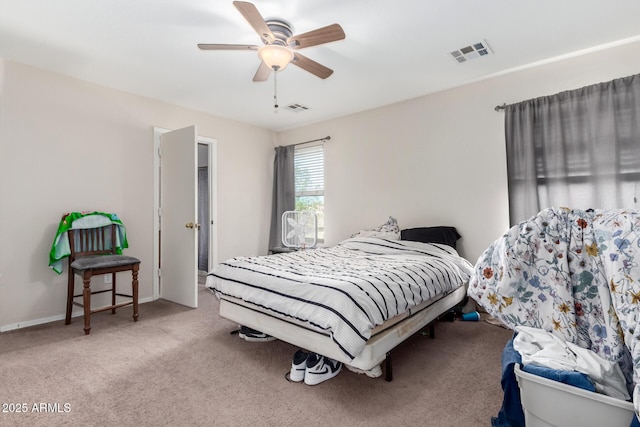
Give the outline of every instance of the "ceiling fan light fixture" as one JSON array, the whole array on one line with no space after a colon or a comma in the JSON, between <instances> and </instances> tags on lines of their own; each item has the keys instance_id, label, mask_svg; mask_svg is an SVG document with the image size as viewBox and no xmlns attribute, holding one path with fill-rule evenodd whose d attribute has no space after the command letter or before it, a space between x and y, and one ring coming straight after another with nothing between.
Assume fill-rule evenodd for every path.
<instances>
[{"instance_id":1,"label":"ceiling fan light fixture","mask_svg":"<svg viewBox=\"0 0 640 427\"><path fill-rule=\"evenodd\" d=\"M258 55L265 65L276 71L282 71L291 61L294 56L293 52L289 48L279 45L272 44L263 46L258 49Z\"/></svg>"}]
</instances>

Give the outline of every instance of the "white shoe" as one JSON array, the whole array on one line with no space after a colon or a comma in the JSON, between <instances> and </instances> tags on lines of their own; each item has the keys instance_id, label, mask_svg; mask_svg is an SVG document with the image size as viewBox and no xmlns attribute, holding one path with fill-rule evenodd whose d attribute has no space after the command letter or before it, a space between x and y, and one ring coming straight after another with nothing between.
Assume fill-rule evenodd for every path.
<instances>
[{"instance_id":1,"label":"white shoe","mask_svg":"<svg viewBox=\"0 0 640 427\"><path fill-rule=\"evenodd\" d=\"M289 380L293 382L302 382L305 378L306 365L309 354L301 350L297 350L294 354L291 368L289 376Z\"/></svg>"},{"instance_id":2,"label":"white shoe","mask_svg":"<svg viewBox=\"0 0 640 427\"><path fill-rule=\"evenodd\" d=\"M307 359L304 380L305 384L310 385L316 385L334 377L341 371L342 363L326 357L312 353Z\"/></svg>"},{"instance_id":3,"label":"white shoe","mask_svg":"<svg viewBox=\"0 0 640 427\"><path fill-rule=\"evenodd\" d=\"M264 342L273 341L277 339L274 337L247 327L245 326L241 326L239 332L239 337L249 342Z\"/></svg>"}]
</instances>

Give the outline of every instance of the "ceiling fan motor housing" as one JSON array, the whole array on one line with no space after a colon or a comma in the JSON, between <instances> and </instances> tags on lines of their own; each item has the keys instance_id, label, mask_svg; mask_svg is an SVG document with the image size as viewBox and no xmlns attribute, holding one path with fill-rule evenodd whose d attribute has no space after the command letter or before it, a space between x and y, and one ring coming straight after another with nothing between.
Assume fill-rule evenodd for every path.
<instances>
[{"instance_id":1,"label":"ceiling fan motor housing","mask_svg":"<svg viewBox=\"0 0 640 427\"><path fill-rule=\"evenodd\" d=\"M293 35L292 27L291 24L284 20L280 19L270 19L265 21L268 27L273 34L276 40L270 40L269 36L263 33L262 39L265 44L275 44L285 46L287 46L287 39Z\"/></svg>"}]
</instances>

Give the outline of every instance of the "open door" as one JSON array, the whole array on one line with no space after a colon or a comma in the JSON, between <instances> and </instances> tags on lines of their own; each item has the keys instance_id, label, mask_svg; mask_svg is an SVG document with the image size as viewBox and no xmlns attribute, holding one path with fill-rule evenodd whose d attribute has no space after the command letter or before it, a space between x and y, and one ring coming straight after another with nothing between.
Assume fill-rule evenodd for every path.
<instances>
[{"instance_id":1,"label":"open door","mask_svg":"<svg viewBox=\"0 0 640 427\"><path fill-rule=\"evenodd\" d=\"M160 136L160 271L160 297L193 308L198 308L198 283L197 260L198 249L197 196L197 128L194 126L164 133Z\"/></svg>"}]
</instances>

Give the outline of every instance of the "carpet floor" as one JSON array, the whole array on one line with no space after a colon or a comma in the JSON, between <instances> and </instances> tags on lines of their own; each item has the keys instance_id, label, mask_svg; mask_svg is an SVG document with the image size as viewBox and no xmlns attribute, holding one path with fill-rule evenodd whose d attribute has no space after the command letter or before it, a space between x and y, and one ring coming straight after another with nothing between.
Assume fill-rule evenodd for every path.
<instances>
[{"instance_id":1,"label":"carpet floor","mask_svg":"<svg viewBox=\"0 0 640 427\"><path fill-rule=\"evenodd\" d=\"M484 322L437 322L435 340L419 332L393 351L394 380L388 382L343 370L337 377L316 386L288 382L285 378L297 347L281 341L251 344L230 333L238 326L218 316L218 300L206 288L200 288L198 309L191 309L163 300L140 305L139 322L132 322L130 307L121 308L115 315L106 312L93 315L91 335L83 335L82 317L77 317L66 327L63 321L0 333L0 426L77 426L81 425L154 426L194 426L209 425L232 426L395 426L400 425L439 426L490 426L490 417L496 415L503 401L500 383L500 355L512 331Z\"/></svg>"}]
</instances>

